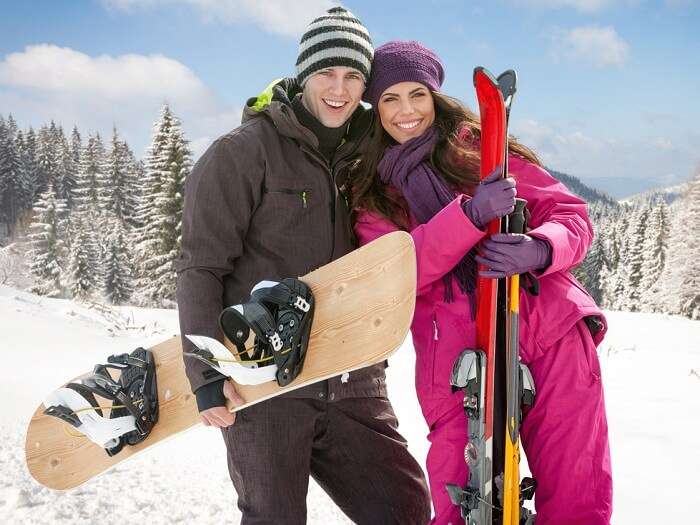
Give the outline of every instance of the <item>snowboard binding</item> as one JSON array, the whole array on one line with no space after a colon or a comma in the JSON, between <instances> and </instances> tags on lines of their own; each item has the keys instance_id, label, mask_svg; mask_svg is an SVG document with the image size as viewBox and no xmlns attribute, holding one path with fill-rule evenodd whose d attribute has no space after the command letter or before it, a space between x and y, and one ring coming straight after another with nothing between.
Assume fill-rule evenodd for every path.
<instances>
[{"instance_id":1,"label":"snowboard binding","mask_svg":"<svg viewBox=\"0 0 700 525\"><path fill-rule=\"evenodd\" d=\"M253 288L250 302L228 307L222 311L219 319L220 327L228 339L235 345L242 364L259 365L276 365L275 379L280 386L285 386L292 382L301 372L307 351L314 312L314 298L310 287L298 279L288 278L279 282L263 281ZM254 344L248 349L245 345L253 330Z\"/></svg>"},{"instance_id":2,"label":"snowboard binding","mask_svg":"<svg viewBox=\"0 0 700 525\"><path fill-rule=\"evenodd\" d=\"M94 442L104 448L108 455L112 456L120 452L125 445L135 445L146 439L158 420L158 400L155 363L152 353L142 348L138 348L130 354L111 355L108 359L108 363L95 365L92 375L70 383L52 393L43 404L47 407L44 413L58 418L70 424ZM112 407L100 406L95 395L112 401ZM121 374L116 381L107 369L120 370ZM110 408L109 416L105 417L103 412L104 408Z\"/></svg>"}]
</instances>

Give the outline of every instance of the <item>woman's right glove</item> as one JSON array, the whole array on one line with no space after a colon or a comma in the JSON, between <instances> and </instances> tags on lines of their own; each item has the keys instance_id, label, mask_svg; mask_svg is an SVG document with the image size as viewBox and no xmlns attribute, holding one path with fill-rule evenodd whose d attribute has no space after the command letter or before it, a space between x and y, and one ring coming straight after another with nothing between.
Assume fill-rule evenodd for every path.
<instances>
[{"instance_id":1,"label":"woman's right glove","mask_svg":"<svg viewBox=\"0 0 700 525\"><path fill-rule=\"evenodd\" d=\"M514 211L516 194L515 179L511 177L500 178L502 168L498 167L476 187L473 197L464 201L462 205L464 212L476 227L483 230L491 220L505 216Z\"/></svg>"}]
</instances>

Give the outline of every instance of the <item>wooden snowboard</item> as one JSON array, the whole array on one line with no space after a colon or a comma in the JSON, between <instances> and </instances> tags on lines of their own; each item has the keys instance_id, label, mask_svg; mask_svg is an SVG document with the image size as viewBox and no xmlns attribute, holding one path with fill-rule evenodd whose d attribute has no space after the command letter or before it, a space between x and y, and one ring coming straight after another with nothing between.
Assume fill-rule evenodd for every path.
<instances>
[{"instance_id":1,"label":"wooden snowboard","mask_svg":"<svg viewBox=\"0 0 700 525\"><path fill-rule=\"evenodd\" d=\"M383 361L401 345L409 329L413 314L416 290L416 259L411 235L403 232L396 232L385 236L300 278L312 288L316 304L307 356L302 372L291 384L283 388L273 381L259 385L234 385L246 403L238 410L285 392ZM155 356L159 406L159 420L146 440L134 446L126 446L113 457L109 457L105 450L80 433L77 429L55 417L44 415L44 404L39 406L29 423L25 446L26 460L29 471L40 484L55 490L65 490L77 487L143 450L200 423L195 399L184 371L180 337L175 337L150 348ZM99 398L100 405L110 405ZM236 348L227 341L227 348Z\"/></svg>"}]
</instances>

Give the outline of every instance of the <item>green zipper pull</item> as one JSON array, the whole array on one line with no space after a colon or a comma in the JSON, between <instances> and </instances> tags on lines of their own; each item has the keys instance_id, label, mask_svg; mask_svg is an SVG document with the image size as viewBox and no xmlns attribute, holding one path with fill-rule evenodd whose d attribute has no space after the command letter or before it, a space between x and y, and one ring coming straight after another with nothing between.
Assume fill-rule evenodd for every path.
<instances>
[{"instance_id":1,"label":"green zipper pull","mask_svg":"<svg viewBox=\"0 0 700 525\"><path fill-rule=\"evenodd\" d=\"M303 208L307 208L307 192L303 190L301 194L303 203Z\"/></svg>"}]
</instances>

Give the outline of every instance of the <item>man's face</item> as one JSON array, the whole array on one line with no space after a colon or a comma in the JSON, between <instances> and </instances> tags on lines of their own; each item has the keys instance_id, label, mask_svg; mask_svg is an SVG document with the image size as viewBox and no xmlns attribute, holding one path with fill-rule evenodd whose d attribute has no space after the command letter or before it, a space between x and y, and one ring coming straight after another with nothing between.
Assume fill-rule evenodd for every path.
<instances>
[{"instance_id":1,"label":"man's face","mask_svg":"<svg viewBox=\"0 0 700 525\"><path fill-rule=\"evenodd\" d=\"M365 84L363 76L360 72L352 68L344 67L331 67L319 71L309 78L304 85L302 101L307 110L312 114L325 126L331 128L336 128L345 124L358 106L365 88Z\"/></svg>"}]
</instances>

